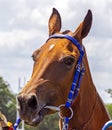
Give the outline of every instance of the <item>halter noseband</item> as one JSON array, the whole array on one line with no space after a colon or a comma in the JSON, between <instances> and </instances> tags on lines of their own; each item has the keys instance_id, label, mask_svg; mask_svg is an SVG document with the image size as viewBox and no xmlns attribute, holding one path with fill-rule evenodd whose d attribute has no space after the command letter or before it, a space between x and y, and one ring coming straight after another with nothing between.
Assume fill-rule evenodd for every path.
<instances>
[{"instance_id":1,"label":"halter noseband","mask_svg":"<svg viewBox=\"0 0 112 130\"><path fill-rule=\"evenodd\" d=\"M68 130L68 125L69 121L72 117L71 118L72 115L73 116L73 110L71 108L72 102L74 101L78 94L78 92L80 88L80 83L82 78L82 74L83 75L85 70L84 67L82 59L83 60L84 53L84 49L83 45L81 46L79 42L74 38L68 35L60 34L53 34L55 35L51 35L48 39L48 40L54 38L58 38L65 39L63 38L70 40L78 49L80 53L80 55L77 63L76 68L74 75L73 80L70 91L68 95L67 101L66 102L64 106L66 106L65 107L70 109L71 113L71 116L69 116L71 117L63 117L59 116L63 119L63 126L62 130ZM60 105L61 106L63 106L63 105L64 104Z\"/></svg>"}]
</instances>

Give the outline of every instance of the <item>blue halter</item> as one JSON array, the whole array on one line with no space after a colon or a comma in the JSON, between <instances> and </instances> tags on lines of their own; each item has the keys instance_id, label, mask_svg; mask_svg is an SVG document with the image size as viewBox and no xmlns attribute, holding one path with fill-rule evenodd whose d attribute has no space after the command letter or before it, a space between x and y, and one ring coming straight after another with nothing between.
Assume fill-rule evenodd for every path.
<instances>
[{"instance_id":1,"label":"blue halter","mask_svg":"<svg viewBox=\"0 0 112 130\"><path fill-rule=\"evenodd\" d=\"M81 79L85 69L84 68L83 62L82 61L84 54L84 47L80 45L78 41L74 38L68 35L60 34L53 34L55 35L51 35L48 39L47 41L52 38L58 38L65 39L63 38L70 40L78 49L80 53L80 54L76 67L75 73L74 75L72 84L70 92L69 92L67 100L64 106L65 106L65 107L70 109L73 115L73 111L71 107L73 100L75 100L76 96L77 97L79 89L80 89L80 85ZM62 118L63 120L63 129L61 130L68 130L68 125L69 121L72 117L71 115L70 117L66 117ZM14 126L14 130L16 130L16 129L18 126L21 120L20 121L20 117L19 120L18 118Z\"/></svg>"},{"instance_id":2,"label":"blue halter","mask_svg":"<svg viewBox=\"0 0 112 130\"><path fill-rule=\"evenodd\" d=\"M58 38L65 39L63 38L70 40L78 49L80 53L80 55L77 63L76 68L74 75L73 80L70 91L68 95L67 102L66 100L65 107L70 109L71 111L71 107L73 100L75 100L78 94L78 92L80 88L80 83L82 78L82 74L83 75L85 70L84 67L83 63L82 59L83 61L84 51L84 47L81 45L80 44L76 39L68 35L60 34L53 34L55 35L51 35L48 40L52 38ZM68 126L69 120L73 117L66 117L62 118L63 120L63 129L61 130L68 130Z\"/></svg>"},{"instance_id":3,"label":"blue halter","mask_svg":"<svg viewBox=\"0 0 112 130\"><path fill-rule=\"evenodd\" d=\"M66 102L64 106L67 108L69 108L71 111L72 113L71 107L72 103L76 98L78 94L78 92L80 88L80 83L85 70L84 67L83 63L82 59L83 61L84 51L84 47L80 45L80 43L74 38L68 35L60 34L53 34L55 35L51 35L48 39L48 40L52 38L58 38L65 39L63 38L70 40L78 49L80 53L80 55L77 63L76 68L74 75L73 80L70 91L68 95L67 101ZM68 130L68 125L69 121L72 117L71 115L70 117L66 117L62 118L63 120L63 126L62 130ZM112 127L112 121L110 121L106 123L102 129L103 130L107 130L107 127L108 129L111 125ZM16 123L14 125L14 130L16 130L16 129L21 121L21 120L19 117L16 121Z\"/></svg>"}]
</instances>

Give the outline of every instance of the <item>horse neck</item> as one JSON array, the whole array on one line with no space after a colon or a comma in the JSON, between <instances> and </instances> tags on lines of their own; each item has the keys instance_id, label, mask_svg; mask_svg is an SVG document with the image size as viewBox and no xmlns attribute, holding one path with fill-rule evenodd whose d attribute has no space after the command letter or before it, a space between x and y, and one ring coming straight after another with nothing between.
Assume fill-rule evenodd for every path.
<instances>
[{"instance_id":1,"label":"horse neck","mask_svg":"<svg viewBox=\"0 0 112 130\"><path fill-rule=\"evenodd\" d=\"M101 130L101 129L105 122L109 120L109 118L105 108L101 99L98 94L94 85L92 79L89 67L86 54L85 54L83 63L84 61L85 70L86 70L81 83L81 88L77 98L72 107L74 111L74 115L72 119L71 119L69 124L70 126L70 128L75 128L75 130Z\"/></svg>"}]
</instances>

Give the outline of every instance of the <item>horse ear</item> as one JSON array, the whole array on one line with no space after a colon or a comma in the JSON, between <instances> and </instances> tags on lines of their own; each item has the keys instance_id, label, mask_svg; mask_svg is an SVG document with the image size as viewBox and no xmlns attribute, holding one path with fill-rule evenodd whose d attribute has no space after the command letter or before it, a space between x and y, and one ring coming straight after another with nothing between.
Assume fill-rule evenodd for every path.
<instances>
[{"instance_id":1,"label":"horse ear","mask_svg":"<svg viewBox=\"0 0 112 130\"><path fill-rule=\"evenodd\" d=\"M49 36L60 31L61 27L61 18L59 12L54 8L53 7L53 11L50 17L49 22L49 26L48 24L49 28Z\"/></svg>"},{"instance_id":2,"label":"horse ear","mask_svg":"<svg viewBox=\"0 0 112 130\"><path fill-rule=\"evenodd\" d=\"M87 14L84 19L84 20L79 26L76 30L74 34L74 38L75 37L79 40L81 40L88 35L89 32L92 24L92 14L91 10L88 10Z\"/></svg>"}]
</instances>

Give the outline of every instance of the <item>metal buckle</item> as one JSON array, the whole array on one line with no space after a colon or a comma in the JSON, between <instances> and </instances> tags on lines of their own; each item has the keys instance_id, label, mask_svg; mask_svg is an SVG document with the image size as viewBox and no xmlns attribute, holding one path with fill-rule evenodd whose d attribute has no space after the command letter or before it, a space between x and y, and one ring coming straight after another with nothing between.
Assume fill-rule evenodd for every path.
<instances>
[{"instance_id":1,"label":"metal buckle","mask_svg":"<svg viewBox=\"0 0 112 130\"><path fill-rule=\"evenodd\" d=\"M69 121L73 116L73 111L71 107L68 107L69 111L70 109L71 115L70 117L68 117ZM62 117L59 111L58 113L59 117L62 119L66 118L64 117ZM60 110L62 106L65 106L65 104L62 104L59 106Z\"/></svg>"}]
</instances>

